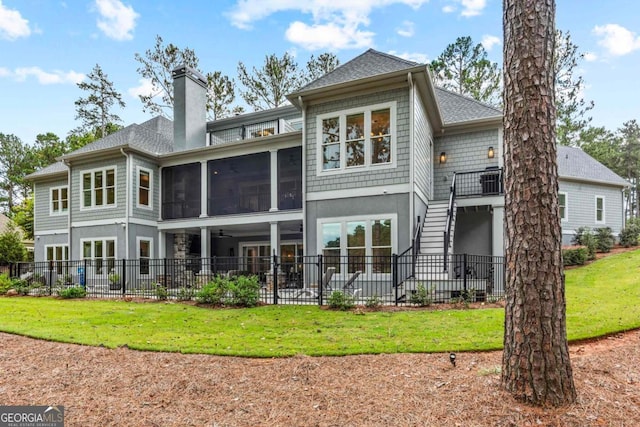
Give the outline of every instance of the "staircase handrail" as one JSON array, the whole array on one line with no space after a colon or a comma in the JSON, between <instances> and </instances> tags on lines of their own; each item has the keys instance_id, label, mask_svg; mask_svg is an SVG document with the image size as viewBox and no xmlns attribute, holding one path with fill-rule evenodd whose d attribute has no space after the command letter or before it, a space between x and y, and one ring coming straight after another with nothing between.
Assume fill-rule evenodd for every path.
<instances>
[{"instance_id":1,"label":"staircase handrail","mask_svg":"<svg viewBox=\"0 0 640 427\"><path fill-rule=\"evenodd\" d=\"M448 261L448 251L450 246L451 232L451 227L453 219L454 211L453 213L456 193L456 174L454 171L450 189L449 202L447 212L447 217L445 226L444 237L444 265L443 267L444 271L447 271Z\"/></svg>"}]
</instances>

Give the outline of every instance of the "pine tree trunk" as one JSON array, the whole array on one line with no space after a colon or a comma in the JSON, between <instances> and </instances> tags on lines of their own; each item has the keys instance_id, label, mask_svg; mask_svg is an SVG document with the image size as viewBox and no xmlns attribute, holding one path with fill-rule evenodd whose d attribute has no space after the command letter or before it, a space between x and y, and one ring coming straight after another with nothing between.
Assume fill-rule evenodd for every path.
<instances>
[{"instance_id":1,"label":"pine tree trunk","mask_svg":"<svg viewBox=\"0 0 640 427\"><path fill-rule=\"evenodd\" d=\"M504 350L502 366L502 384L516 399L541 406L559 406L574 402L576 397L566 335L564 280L561 251L561 231L559 214L556 147L553 61L555 0L504 0L504 115L505 170L506 261L507 265Z\"/></svg>"}]
</instances>

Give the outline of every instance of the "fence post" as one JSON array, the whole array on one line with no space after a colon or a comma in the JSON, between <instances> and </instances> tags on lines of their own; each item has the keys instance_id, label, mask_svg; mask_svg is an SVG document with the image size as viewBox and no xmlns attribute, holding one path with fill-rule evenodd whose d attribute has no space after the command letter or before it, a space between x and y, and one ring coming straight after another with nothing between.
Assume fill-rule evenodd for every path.
<instances>
[{"instance_id":1,"label":"fence post","mask_svg":"<svg viewBox=\"0 0 640 427\"><path fill-rule=\"evenodd\" d=\"M49 289L49 295L52 295L53 283L52 284L53 272L53 262L51 261L49 261L48 268L49 275L48 279Z\"/></svg>"},{"instance_id":2,"label":"fence post","mask_svg":"<svg viewBox=\"0 0 640 427\"><path fill-rule=\"evenodd\" d=\"M318 257L318 295L319 306L323 306L323 256L320 254Z\"/></svg>"},{"instance_id":3,"label":"fence post","mask_svg":"<svg viewBox=\"0 0 640 427\"><path fill-rule=\"evenodd\" d=\"M278 305L278 257L274 249L273 260L273 276L272 280L273 288L273 297L274 305Z\"/></svg>"},{"instance_id":4,"label":"fence post","mask_svg":"<svg viewBox=\"0 0 640 427\"><path fill-rule=\"evenodd\" d=\"M121 282L122 286L122 295L124 296L126 292L126 261L128 260L124 259L122 261L122 278Z\"/></svg>"},{"instance_id":5,"label":"fence post","mask_svg":"<svg viewBox=\"0 0 640 427\"><path fill-rule=\"evenodd\" d=\"M394 288L394 292L395 296L394 297L396 307L398 304L398 289L399 285L398 280L398 255L396 254L392 254L392 280Z\"/></svg>"},{"instance_id":6,"label":"fence post","mask_svg":"<svg viewBox=\"0 0 640 427\"><path fill-rule=\"evenodd\" d=\"M467 266L467 253L463 253L463 269L462 267L463 274L463 284L464 296L466 299L467 289L467 271L468 273Z\"/></svg>"}]
</instances>

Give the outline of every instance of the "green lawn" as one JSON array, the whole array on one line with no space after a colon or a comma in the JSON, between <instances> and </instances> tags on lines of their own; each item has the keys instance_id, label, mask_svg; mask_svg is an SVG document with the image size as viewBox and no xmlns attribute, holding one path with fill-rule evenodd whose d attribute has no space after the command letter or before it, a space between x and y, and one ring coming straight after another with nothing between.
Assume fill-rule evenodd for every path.
<instances>
[{"instance_id":1,"label":"green lawn","mask_svg":"<svg viewBox=\"0 0 640 427\"><path fill-rule=\"evenodd\" d=\"M57 341L114 347L126 345L130 348L143 350L262 357L289 356L297 354L318 355L339 355L373 353L464 351L501 349L502 343L504 314L502 309L430 311L371 312L361 315L350 312L329 311L315 306L268 306L251 309L228 309L214 310L177 303L140 303L100 300L60 300L52 298L2 297L0 301L0 331ZM640 250L609 257L582 268L567 271L567 311L569 340L583 339L640 327Z\"/></svg>"}]
</instances>

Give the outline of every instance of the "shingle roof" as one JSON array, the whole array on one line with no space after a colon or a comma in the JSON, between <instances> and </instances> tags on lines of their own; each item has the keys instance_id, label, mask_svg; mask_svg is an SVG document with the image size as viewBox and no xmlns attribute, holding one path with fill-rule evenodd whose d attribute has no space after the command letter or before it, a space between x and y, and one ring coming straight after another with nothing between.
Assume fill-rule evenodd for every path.
<instances>
[{"instance_id":1,"label":"shingle roof","mask_svg":"<svg viewBox=\"0 0 640 427\"><path fill-rule=\"evenodd\" d=\"M630 184L614 172L590 156L579 148L563 146L558 146L558 174L560 178L570 178L590 181L605 182L620 186L627 186Z\"/></svg>"},{"instance_id":2,"label":"shingle roof","mask_svg":"<svg viewBox=\"0 0 640 427\"><path fill-rule=\"evenodd\" d=\"M380 52L373 49L369 49L364 53L341 65L329 73L312 82L297 91L302 92L348 82L416 67L420 64L391 55Z\"/></svg>"},{"instance_id":3,"label":"shingle roof","mask_svg":"<svg viewBox=\"0 0 640 427\"><path fill-rule=\"evenodd\" d=\"M449 124L458 123L486 118L502 117L502 111L494 107L471 98L439 87L435 87L435 93L437 100L445 125Z\"/></svg>"},{"instance_id":4,"label":"shingle roof","mask_svg":"<svg viewBox=\"0 0 640 427\"><path fill-rule=\"evenodd\" d=\"M30 179L59 174L68 172L68 167L61 161L59 161L43 168L30 174L25 177L26 179Z\"/></svg>"},{"instance_id":5,"label":"shingle roof","mask_svg":"<svg viewBox=\"0 0 640 427\"><path fill-rule=\"evenodd\" d=\"M79 154L112 148L123 147L127 146L133 148L153 154L161 154L168 153L173 151L173 132L172 121L162 116L158 116L139 125L133 124L103 138L93 142L69 154L72 156Z\"/></svg>"}]
</instances>

